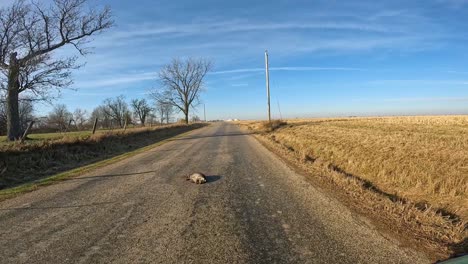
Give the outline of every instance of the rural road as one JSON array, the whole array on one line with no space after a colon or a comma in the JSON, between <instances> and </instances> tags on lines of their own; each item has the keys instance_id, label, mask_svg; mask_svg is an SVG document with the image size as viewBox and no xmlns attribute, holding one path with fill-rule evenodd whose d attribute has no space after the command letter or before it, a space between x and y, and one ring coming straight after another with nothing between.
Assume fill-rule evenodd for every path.
<instances>
[{"instance_id":1,"label":"rural road","mask_svg":"<svg viewBox=\"0 0 468 264\"><path fill-rule=\"evenodd\" d=\"M82 176L40 189L0 203L0 263L430 263L423 254L399 247L398 242L379 233L368 220L352 212L337 200L310 184L304 177L294 172L256 141L252 136L244 134L233 124L217 123L123 161ZM198 170L209 175L209 183L202 185L190 184L182 177Z\"/></svg>"}]
</instances>

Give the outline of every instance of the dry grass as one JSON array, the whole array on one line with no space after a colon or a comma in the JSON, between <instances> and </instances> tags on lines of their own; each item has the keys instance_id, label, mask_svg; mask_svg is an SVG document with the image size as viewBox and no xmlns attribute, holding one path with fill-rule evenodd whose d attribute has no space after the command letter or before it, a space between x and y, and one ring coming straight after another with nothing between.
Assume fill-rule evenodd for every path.
<instances>
[{"instance_id":1,"label":"dry grass","mask_svg":"<svg viewBox=\"0 0 468 264\"><path fill-rule=\"evenodd\" d=\"M29 182L36 181L55 174L60 173L107 159L154 144L160 141L173 136L204 126L206 124L194 124L190 125L175 125L160 127L132 129L125 131L118 131L88 135L75 134L67 135L57 138L51 138L31 141L21 145L19 142L0 145L0 167L7 166L6 172L0 175L0 190L6 188L17 186Z\"/></svg>"},{"instance_id":2,"label":"dry grass","mask_svg":"<svg viewBox=\"0 0 468 264\"><path fill-rule=\"evenodd\" d=\"M300 120L291 120L281 127L272 131L265 130L262 122L246 122L242 124L252 130L262 132L262 137L272 143L280 146L292 153L303 163L313 164L315 171L334 179L339 184L350 184L351 181L395 202L408 204L428 212L427 208L456 224L453 233L447 232L440 236L452 235L445 242L457 242L467 235L465 223L468 219L468 116L422 116L418 117L345 118ZM404 206L402 210L410 210ZM437 224L440 228L444 225Z\"/></svg>"}]
</instances>

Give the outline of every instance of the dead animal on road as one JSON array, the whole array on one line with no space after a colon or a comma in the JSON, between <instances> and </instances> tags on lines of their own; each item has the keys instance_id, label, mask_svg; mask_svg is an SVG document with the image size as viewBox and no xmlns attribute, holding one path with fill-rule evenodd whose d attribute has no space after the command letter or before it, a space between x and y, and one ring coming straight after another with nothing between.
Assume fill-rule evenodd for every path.
<instances>
[{"instance_id":1,"label":"dead animal on road","mask_svg":"<svg viewBox=\"0 0 468 264\"><path fill-rule=\"evenodd\" d=\"M194 173L188 176L187 175L187 180L189 180L193 182L194 183L198 184L202 184L207 182L206 177L203 173Z\"/></svg>"}]
</instances>

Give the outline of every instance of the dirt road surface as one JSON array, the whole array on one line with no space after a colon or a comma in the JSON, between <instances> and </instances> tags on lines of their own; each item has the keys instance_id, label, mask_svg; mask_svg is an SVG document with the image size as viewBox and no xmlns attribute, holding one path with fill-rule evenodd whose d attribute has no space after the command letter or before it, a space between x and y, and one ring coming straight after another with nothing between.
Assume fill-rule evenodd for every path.
<instances>
[{"instance_id":1,"label":"dirt road surface","mask_svg":"<svg viewBox=\"0 0 468 264\"><path fill-rule=\"evenodd\" d=\"M118 163L95 171L0 203L0 263L430 263L423 254L401 247L397 241L379 233L367 219L352 212L337 200L312 185L301 175L296 174L250 135L245 134L232 124L217 123ZM196 185L186 181L184 176L199 170L209 176L207 184Z\"/></svg>"}]
</instances>

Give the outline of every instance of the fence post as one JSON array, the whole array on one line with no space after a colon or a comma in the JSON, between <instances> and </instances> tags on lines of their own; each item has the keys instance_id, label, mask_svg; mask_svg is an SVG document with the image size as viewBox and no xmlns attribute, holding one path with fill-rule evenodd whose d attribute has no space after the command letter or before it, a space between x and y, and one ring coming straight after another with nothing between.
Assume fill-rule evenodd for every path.
<instances>
[{"instance_id":1,"label":"fence post","mask_svg":"<svg viewBox=\"0 0 468 264\"><path fill-rule=\"evenodd\" d=\"M23 135L21 139L21 143L23 143L29 133L29 132L32 127L34 123L34 121L31 121L28 126Z\"/></svg>"},{"instance_id":2,"label":"fence post","mask_svg":"<svg viewBox=\"0 0 468 264\"><path fill-rule=\"evenodd\" d=\"M93 127L92 134L96 134L95 133L97 126L98 118L95 118L94 124Z\"/></svg>"},{"instance_id":3,"label":"fence post","mask_svg":"<svg viewBox=\"0 0 468 264\"><path fill-rule=\"evenodd\" d=\"M127 123L128 119L126 117L124 125L124 132L125 132L127 127Z\"/></svg>"}]
</instances>

